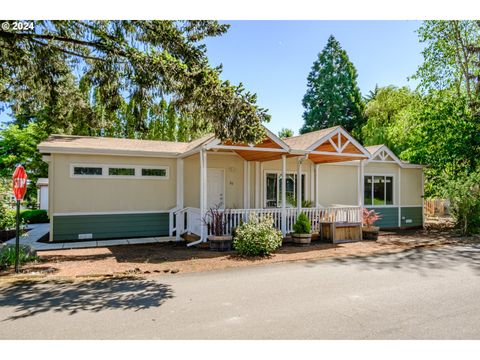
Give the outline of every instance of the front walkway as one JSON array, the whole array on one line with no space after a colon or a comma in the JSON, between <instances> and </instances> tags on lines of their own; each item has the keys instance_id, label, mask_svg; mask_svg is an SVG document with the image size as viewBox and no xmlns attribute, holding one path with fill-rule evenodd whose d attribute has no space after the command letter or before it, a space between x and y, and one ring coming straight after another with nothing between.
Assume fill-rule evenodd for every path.
<instances>
[{"instance_id":1,"label":"front walkway","mask_svg":"<svg viewBox=\"0 0 480 360\"><path fill-rule=\"evenodd\" d=\"M146 244L158 243L173 240L175 238L165 237L152 237L144 238L124 239L98 240L76 242L50 243L39 242L39 240L49 232L49 224L32 224L28 225L29 231L20 237L20 245L28 245L37 251L45 251L67 249L91 248L123 245ZM12 238L5 243L15 245L15 238Z\"/></svg>"},{"instance_id":2,"label":"front walkway","mask_svg":"<svg viewBox=\"0 0 480 360\"><path fill-rule=\"evenodd\" d=\"M33 249L37 250L44 243L39 243L38 241L49 232L49 223L44 223L40 224L29 224L27 228L30 230L24 234L20 238L20 245L30 245ZM16 240L14 237L6 242L6 244L14 245ZM57 246L51 249L59 249Z\"/></svg>"}]
</instances>

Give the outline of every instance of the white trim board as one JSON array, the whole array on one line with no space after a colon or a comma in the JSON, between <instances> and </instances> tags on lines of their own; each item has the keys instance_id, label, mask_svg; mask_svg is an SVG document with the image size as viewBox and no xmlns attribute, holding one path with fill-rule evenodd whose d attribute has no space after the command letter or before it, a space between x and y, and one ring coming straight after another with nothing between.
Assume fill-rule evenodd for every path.
<instances>
[{"instance_id":1,"label":"white trim board","mask_svg":"<svg viewBox=\"0 0 480 360\"><path fill-rule=\"evenodd\" d=\"M116 211L94 212L78 212L58 213L54 213L53 216L73 216L94 215L121 215L126 214L124 215L133 214L144 214L163 213L167 213L171 212L174 208L173 209L167 210L158 210L136 211Z\"/></svg>"}]
</instances>

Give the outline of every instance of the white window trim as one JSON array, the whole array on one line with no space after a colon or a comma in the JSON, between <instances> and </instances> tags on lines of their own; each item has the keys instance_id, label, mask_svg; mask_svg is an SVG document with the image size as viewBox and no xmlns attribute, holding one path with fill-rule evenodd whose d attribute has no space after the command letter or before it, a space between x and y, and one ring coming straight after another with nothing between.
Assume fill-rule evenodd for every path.
<instances>
[{"instance_id":1,"label":"white window trim","mask_svg":"<svg viewBox=\"0 0 480 360\"><path fill-rule=\"evenodd\" d=\"M267 207L267 197L266 199L267 193L267 174L276 174L277 178L282 175L282 170L264 170L263 175L263 208L281 208L281 203L275 207ZM310 195L308 192L309 180L306 172L302 170L301 175L305 175L305 183L303 188L302 186L302 191L304 195L305 200L308 200ZM290 171L286 171L286 175L297 175L297 170L292 170ZM280 198L280 186L277 186L277 191L278 201ZM296 184L294 188L296 194L297 189ZM296 206L291 207L297 207ZM288 203L287 206L288 208Z\"/></svg>"},{"instance_id":2,"label":"white window trim","mask_svg":"<svg viewBox=\"0 0 480 360\"><path fill-rule=\"evenodd\" d=\"M170 170L169 166L147 165L118 164L93 164L72 163L70 166L70 178L87 179L112 179L149 180L169 180ZM74 167L87 167L102 168L102 175L78 175L74 174ZM109 175L109 168L131 168L135 169L135 175ZM142 169L162 169L166 170L166 176L142 176Z\"/></svg>"},{"instance_id":3,"label":"white window trim","mask_svg":"<svg viewBox=\"0 0 480 360\"><path fill-rule=\"evenodd\" d=\"M369 176L373 176L392 177L393 181L392 191L393 203L394 204L374 205L369 205L365 203L365 202L364 191L362 195L362 196L364 207L373 208L396 207L398 207L398 200L396 197L397 193L396 189L397 179L396 175L392 173L364 173L362 181L363 181L363 189L365 189L365 177ZM372 202L373 200L373 195L374 189L373 182L372 184ZM386 181L384 187L384 192L386 195Z\"/></svg>"}]
</instances>

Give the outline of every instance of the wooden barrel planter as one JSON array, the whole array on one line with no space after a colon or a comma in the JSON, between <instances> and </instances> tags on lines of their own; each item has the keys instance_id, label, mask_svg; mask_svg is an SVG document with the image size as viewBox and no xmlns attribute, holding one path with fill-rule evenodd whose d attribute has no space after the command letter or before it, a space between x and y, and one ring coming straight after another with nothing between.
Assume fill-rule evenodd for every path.
<instances>
[{"instance_id":1,"label":"wooden barrel planter","mask_svg":"<svg viewBox=\"0 0 480 360\"><path fill-rule=\"evenodd\" d=\"M293 243L300 246L306 246L310 245L311 241L311 234L303 234L293 233L292 236Z\"/></svg>"},{"instance_id":2,"label":"wooden barrel planter","mask_svg":"<svg viewBox=\"0 0 480 360\"><path fill-rule=\"evenodd\" d=\"M220 236L216 236L210 235L212 236L208 236L209 246L210 250L215 251L231 251L232 249L232 245L233 241L231 235Z\"/></svg>"}]
</instances>

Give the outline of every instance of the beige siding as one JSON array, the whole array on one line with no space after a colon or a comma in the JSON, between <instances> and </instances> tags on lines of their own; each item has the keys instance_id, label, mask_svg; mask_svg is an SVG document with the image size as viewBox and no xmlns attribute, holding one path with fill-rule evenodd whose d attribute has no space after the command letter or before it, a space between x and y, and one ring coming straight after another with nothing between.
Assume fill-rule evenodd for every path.
<instances>
[{"instance_id":1,"label":"beige siding","mask_svg":"<svg viewBox=\"0 0 480 360\"><path fill-rule=\"evenodd\" d=\"M402 205L422 205L422 169L409 169L406 168L402 169L401 188Z\"/></svg>"},{"instance_id":2,"label":"beige siding","mask_svg":"<svg viewBox=\"0 0 480 360\"><path fill-rule=\"evenodd\" d=\"M358 205L358 167L356 166L320 164L319 169L319 195L318 195L320 205L325 206L334 204L347 205Z\"/></svg>"},{"instance_id":3,"label":"beige siding","mask_svg":"<svg viewBox=\"0 0 480 360\"><path fill-rule=\"evenodd\" d=\"M200 172L199 153L191 156L184 159L184 206L189 207L200 208L200 200L199 196L200 190Z\"/></svg>"},{"instance_id":4,"label":"beige siding","mask_svg":"<svg viewBox=\"0 0 480 360\"><path fill-rule=\"evenodd\" d=\"M109 156L81 155L58 155L53 156L53 187L51 192L53 194L51 213L86 212L144 211L167 210L176 206L176 159L162 158ZM86 164L111 164L134 165L169 166L169 179L140 179L74 178L70 176L70 167L71 163Z\"/></svg>"}]
</instances>

